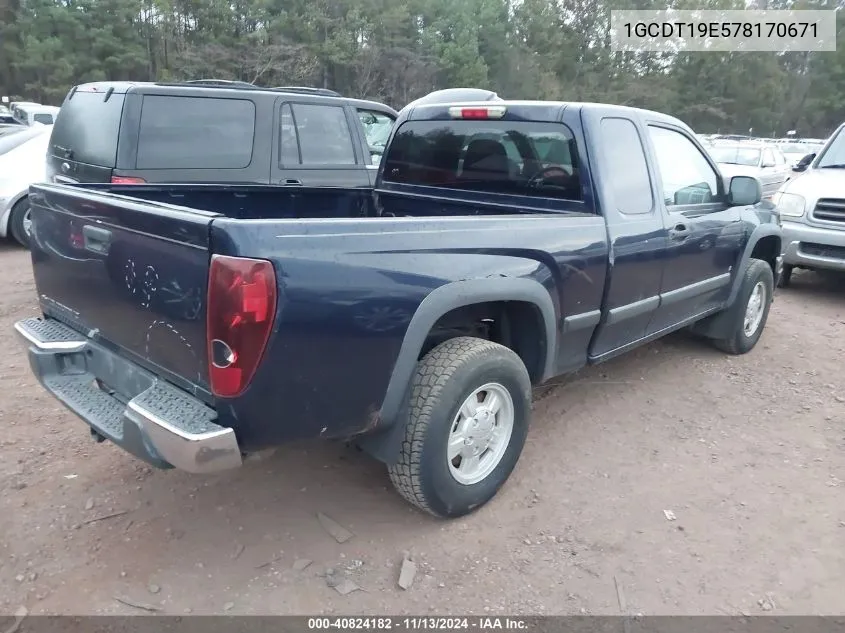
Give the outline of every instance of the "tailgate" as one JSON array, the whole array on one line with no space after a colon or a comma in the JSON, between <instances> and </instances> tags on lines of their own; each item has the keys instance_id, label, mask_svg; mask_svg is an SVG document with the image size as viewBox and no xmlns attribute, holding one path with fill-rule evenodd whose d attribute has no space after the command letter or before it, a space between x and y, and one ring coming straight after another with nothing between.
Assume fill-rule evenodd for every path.
<instances>
[{"instance_id":1,"label":"tailgate","mask_svg":"<svg viewBox=\"0 0 845 633\"><path fill-rule=\"evenodd\" d=\"M208 379L206 341L206 292L209 263L209 227L216 214L71 186L43 184L31 186L30 195L33 228L31 246L35 281L41 309L45 313L167 379L207 398Z\"/></svg>"}]
</instances>

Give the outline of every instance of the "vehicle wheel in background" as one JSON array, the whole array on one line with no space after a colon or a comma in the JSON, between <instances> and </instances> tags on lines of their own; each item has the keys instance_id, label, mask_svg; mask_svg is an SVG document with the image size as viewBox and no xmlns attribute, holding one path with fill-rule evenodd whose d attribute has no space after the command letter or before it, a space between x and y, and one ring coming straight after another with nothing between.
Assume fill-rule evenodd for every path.
<instances>
[{"instance_id":1,"label":"vehicle wheel in background","mask_svg":"<svg viewBox=\"0 0 845 633\"><path fill-rule=\"evenodd\" d=\"M781 276L778 280L778 287L783 288L787 287L791 284L791 279L794 269L795 268L791 265L784 264L782 270Z\"/></svg>"},{"instance_id":2,"label":"vehicle wheel in background","mask_svg":"<svg viewBox=\"0 0 845 633\"><path fill-rule=\"evenodd\" d=\"M9 220L9 231L14 239L24 247L29 248L30 242L31 225L30 208L28 198L24 197L23 199L16 203L11 212Z\"/></svg>"},{"instance_id":3,"label":"vehicle wheel in background","mask_svg":"<svg viewBox=\"0 0 845 633\"><path fill-rule=\"evenodd\" d=\"M421 509L436 516L450 518L465 515L489 501L509 477L523 449L531 414L531 385L528 373L520 358L508 348L483 339L460 337L448 340L435 347L419 362L413 379L407 411L405 435L397 462L389 467L390 480L404 498Z\"/></svg>"},{"instance_id":4,"label":"vehicle wheel in background","mask_svg":"<svg viewBox=\"0 0 845 633\"><path fill-rule=\"evenodd\" d=\"M765 326L773 297L774 279L772 270L767 262L756 259L750 259L742 280L740 289L734 305L729 308L731 325L730 334L726 338L713 340L716 347L730 354L743 354L753 349L760 337Z\"/></svg>"}]
</instances>

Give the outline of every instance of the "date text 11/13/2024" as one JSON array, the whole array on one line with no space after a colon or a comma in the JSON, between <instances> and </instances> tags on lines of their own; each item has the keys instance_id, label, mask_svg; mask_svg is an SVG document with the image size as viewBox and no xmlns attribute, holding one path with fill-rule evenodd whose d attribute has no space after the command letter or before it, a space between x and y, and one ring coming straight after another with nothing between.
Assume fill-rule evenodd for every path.
<instances>
[{"instance_id":1,"label":"date text 11/13/2024","mask_svg":"<svg viewBox=\"0 0 845 633\"><path fill-rule=\"evenodd\" d=\"M308 630L358 630L371 631L382 630L386 631L451 630L476 630L480 631L497 630L528 630L528 621L523 618L483 616L451 617L421 616L417 617L405 616L400 617L378 616L371 617L320 617L308 618L307 625Z\"/></svg>"}]
</instances>

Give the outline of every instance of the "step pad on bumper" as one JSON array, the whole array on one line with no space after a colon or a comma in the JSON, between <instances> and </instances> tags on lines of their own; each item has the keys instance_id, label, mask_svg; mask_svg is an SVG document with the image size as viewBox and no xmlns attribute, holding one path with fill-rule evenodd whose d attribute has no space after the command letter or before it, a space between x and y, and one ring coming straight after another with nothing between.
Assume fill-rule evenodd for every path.
<instances>
[{"instance_id":1,"label":"step pad on bumper","mask_svg":"<svg viewBox=\"0 0 845 633\"><path fill-rule=\"evenodd\" d=\"M52 319L31 318L15 323L15 329L24 339L36 345L39 349L69 351L77 351L83 348L87 340L82 335L58 321Z\"/></svg>"},{"instance_id":2,"label":"step pad on bumper","mask_svg":"<svg viewBox=\"0 0 845 633\"><path fill-rule=\"evenodd\" d=\"M26 319L15 324L15 329L28 344L31 369L45 388L98 433L140 458L158 467L173 467L190 472L203 473L238 467L243 461L233 429L216 425L217 412L188 393L171 385L130 361L53 319ZM129 374L133 378L123 383L135 385L132 392L121 397L102 388L101 384L118 386L118 376L125 379Z\"/></svg>"}]
</instances>

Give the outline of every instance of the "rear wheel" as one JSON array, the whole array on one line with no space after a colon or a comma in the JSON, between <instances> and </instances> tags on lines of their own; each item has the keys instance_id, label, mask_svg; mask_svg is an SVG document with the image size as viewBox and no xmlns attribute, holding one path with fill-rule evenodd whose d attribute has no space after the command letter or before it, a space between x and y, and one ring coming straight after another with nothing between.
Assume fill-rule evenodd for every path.
<instances>
[{"instance_id":1,"label":"rear wheel","mask_svg":"<svg viewBox=\"0 0 845 633\"><path fill-rule=\"evenodd\" d=\"M528 373L520 358L506 347L479 338L459 337L447 341L434 348L420 361L412 384L404 437L398 461L389 467L389 475L398 492L408 501L430 514L449 518L465 515L489 501L509 477L523 449L529 423L531 407L531 385Z\"/></svg>"},{"instance_id":2,"label":"rear wheel","mask_svg":"<svg viewBox=\"0 0 845 633\"><path fill-rule=\"evenodd\" d=\"M15 204L11 212L9 222L9 228L12 236L18 243L29 249L31 230L31 214L29 202L27 196Z\"/></svg>"},{"instance_id":3,"label":"rear wheel","mask_svg":"<svg viewBox=\"0 0 845 633\"><path fill-rule=\"evenodd\" d=\"M713 340L716 347L728 353L737 355L746 353L754 347L762 334L768 315L773 295L774 279L772 269L766 261L751 259L745 271L740 289L735 302L730 308L729 318L730 324L729 334L725 338Z\"/></svg>"}]
</instances>

